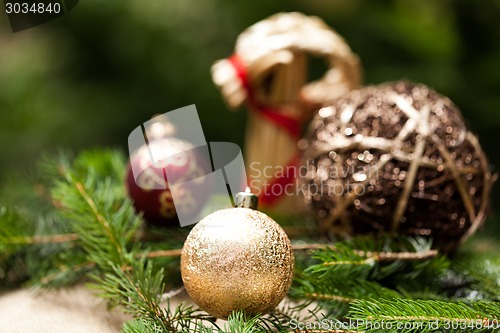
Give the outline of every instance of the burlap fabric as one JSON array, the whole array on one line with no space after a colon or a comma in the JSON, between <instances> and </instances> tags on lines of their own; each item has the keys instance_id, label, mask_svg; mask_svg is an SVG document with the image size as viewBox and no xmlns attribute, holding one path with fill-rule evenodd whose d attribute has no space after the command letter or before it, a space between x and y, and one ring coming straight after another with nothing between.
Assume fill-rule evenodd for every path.
<instances>
[{"instance_id":1,"label":"burlap fabric","mask_svg":"<svg viewBox=\"0 0 500 333\"><path fill-rule=\"evenodd\" d=\"M104 302L83 286L78 286L55 291L45 291L36 293L26 289L4 293L0 297L0 333L7 333L110 333L119 333L123 322L129 319L118 310L108 311Z\"/></svg>"}]
</instances>

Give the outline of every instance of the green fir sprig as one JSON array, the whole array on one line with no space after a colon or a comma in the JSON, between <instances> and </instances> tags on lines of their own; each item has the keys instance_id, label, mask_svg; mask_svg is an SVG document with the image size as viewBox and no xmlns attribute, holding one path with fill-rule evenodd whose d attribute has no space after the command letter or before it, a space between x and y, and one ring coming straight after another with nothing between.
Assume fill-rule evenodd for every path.
<instances>
[{"instance_id":1,"label":"green fir sprig","mask_svg":"<svg viewBox=\"0 0 500 333\"><path fill-rule=\"evenodd\" d=\"M358 300L353 303L349 314L350 318L358 323L356 330L368 332L418 332L423 333L440 331L453 332L500 332L500 303L494 302L473 302L469 304L461 302L448 302L432 300L382 299L373 299L371 300Z\"/></svg>"},{"instance_id":2,"label":"green fir sprig","mask_svg":"<svg viewBox=\"0 0 500 333\"><path fill-rule=\"evenodd\" d=\"M418 332L445 331L451 324L471 324L479 319L484 325L480 328L471 326L461 330L465 332L495 331L494 325L500 316L498 306L500 263L494 256L459 256L451 259L431 248L431 242L422 238L392 237L363 237L327 245L309 244L295 246L298 266L289 297L271 314L249 318L240 312L233 313L225 324L219 325L214 318L193 306L182 305L171 308L165 289L179 282L178 254L188 230L168 231L143 227L142 218L136 214L123 186L126 159L119 151L107 150L85 152L73 158L66 154L56 158L46 159L43 166L51 207L42 209L37 219L30 218L35 214L23 214L26 210L20 203L14 207L0 209L0 283L5 288L20 282L31 281L38 285L61 287L85 279L91 279L93 288L112 306L117 306L136 318L122 326L125 333L148 332L204 332L291 332L290 323L327 319L339 324L358 323L334 332L397 332L391 328L377 329L375 325L390 323L402 327L398 332ZM483 298L481 302L458 296L453 291L439 292L443 285L450 289L450 274L461 283L451 284L453 289L468 288ZM414 329L420 323L430 324L422 330ZM319 327L314 332L333 332ZM437 329L430 325L437 322ZM297 332L309 332L298 328Z\"/></svg>"},{"instance_id":3,"label":"green fir sprig","mask_svg":"<svg viewBox=\"0 0 500 333\"><path fill-rule=\"evenodd\" d=\"M410 267L408 273L415 277L428 265L438 262L442 263L444 267L435 267L436 271L444 268L448 265L438 258L442 258L437 251L431 248L432 242L423 238L411 238L405 237L395 238L387 236L377 237L359 237L355 239L337 243L333 246L325 247L314 252L312 256L321 262L306 269L306 273L322 279L348 279L352 277L365 279L369 278L377 280L386 277L404 269Z\"/></svg>"}]
</instances>

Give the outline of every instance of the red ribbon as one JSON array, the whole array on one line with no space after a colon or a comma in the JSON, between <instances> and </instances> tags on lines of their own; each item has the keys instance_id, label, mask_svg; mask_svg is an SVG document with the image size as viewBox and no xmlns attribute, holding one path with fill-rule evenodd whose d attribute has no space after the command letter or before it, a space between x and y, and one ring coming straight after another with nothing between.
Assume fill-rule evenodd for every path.
<instances>
[{"instance_id":1,"label":"red ribbon","mask_svg":"<svg viewBox=\"0 0 500 333\"><path fill-rule=\"evenodd\" d=\"M236 73L247 93L247 100L249 105L270 121L281 127L289 132L291 136L297 139L300 137L300 133L301 125L299 121L290 117L283 115L279 109L277 109L259 104L256 100L248 78L247 70L241 59L235 54L228 59L232 65L236 72Z\"/></svg>"},{"instance_id":2,"label":"red ribbon","mask_svg":"<svg viewBox=\"0 0 500 333\"><path fill-rule=\"evenodd\" d=\"M275 108L259 104L255 97L250 83L248 77L247 68L239 57L235 54L228 58L229 61L235 70L238 77L247 94L247 101L251 108L257 111L267 119L287 131L291 137L298 140L300 136L301 127L301 123L296 119L291 118L282 114L280 110ZM266 188L261 192L260 199L261 203L271 205L278 199L280 198L281 191L277 192L272 190L277 186L282 189L288 184L292 184L295 178L297 167L300 161L298 154L295 154L292 159L285 168L287 172L283 177L275 178L270 182L266 184Z\"/></svg>"}]
</instances>

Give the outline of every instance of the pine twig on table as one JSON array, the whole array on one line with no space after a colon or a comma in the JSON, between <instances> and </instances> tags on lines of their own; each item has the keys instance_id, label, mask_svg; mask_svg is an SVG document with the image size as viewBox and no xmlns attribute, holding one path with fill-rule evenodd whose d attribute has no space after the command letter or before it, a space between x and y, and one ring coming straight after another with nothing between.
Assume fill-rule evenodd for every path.
<instances>
[{"instance_id":1,"label":"pine twig on table","mask_svg":"<svg viewBox=\"0 0 500 333\"><path fill-rule=\"evenodd\" d=\"M11 237L7 243L15 245L25 245L42 244L46 244L67 243L72 242L78 240L78 235L74 233L68 234L43 235L17 237Z\"/></svg>"}]
</instances>

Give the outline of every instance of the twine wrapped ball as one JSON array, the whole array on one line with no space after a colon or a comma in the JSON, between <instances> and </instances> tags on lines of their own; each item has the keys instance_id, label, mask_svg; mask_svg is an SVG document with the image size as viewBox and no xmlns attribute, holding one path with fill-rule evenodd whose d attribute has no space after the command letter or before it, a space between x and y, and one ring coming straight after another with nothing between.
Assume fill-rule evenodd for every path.
<instances>
[{"instance_id":1,"label":"twine wrapped ball","mask_svg":"<svg viewBox=\"0 0 500 333\"><path fill-rule=\"evenodd\" d=\"M489 170L489 163L475 136L467 130L459 110L450 100L424 85L407 82L397 82L392 84L369 87L353 91L320 110L312 122L305 139L300 142L303 153L303 191L306 202L314 210L322 231L331 235L342 236L371 233L389 233L405 235L433 237L435 247L448 251L455 249L461 242L476 231L483 223L488 208L489 196L493 178Z\"/></svg>"}]
</instances>

